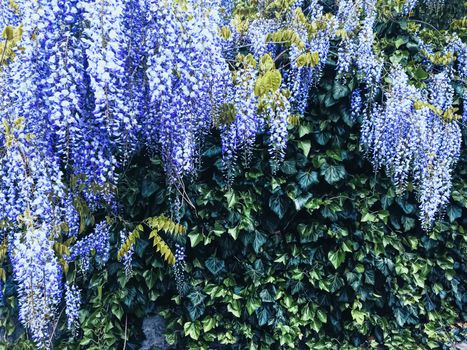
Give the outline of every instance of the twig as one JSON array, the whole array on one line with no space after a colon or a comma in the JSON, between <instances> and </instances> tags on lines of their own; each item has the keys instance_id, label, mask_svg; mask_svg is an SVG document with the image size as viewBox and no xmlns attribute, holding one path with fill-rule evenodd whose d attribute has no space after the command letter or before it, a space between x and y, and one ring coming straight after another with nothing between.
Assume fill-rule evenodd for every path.
<instances>
[{"instance_id":1,"label":"twig","mask_svg":"<svg viewBox=\"0 0 467 350\"><path fill-rule=\"evenodd\" d=\"M125 315L125 322L124 337L124 341L123 350L126 350L127 336L127 324L128 318L126 313Z\"/></svg>"},{"instance_id":2,"label":"twig","mask_svg":"<svg viewBox=\"0 0 467 350\"><path fill-rule=\"evenodd\" d=\"M49 340L49 348L52 349L52 342L54 334L58 325L58 322L64 310L63 308L62 308L55 323L51 334Z\"/></svg>"}]
</instances>

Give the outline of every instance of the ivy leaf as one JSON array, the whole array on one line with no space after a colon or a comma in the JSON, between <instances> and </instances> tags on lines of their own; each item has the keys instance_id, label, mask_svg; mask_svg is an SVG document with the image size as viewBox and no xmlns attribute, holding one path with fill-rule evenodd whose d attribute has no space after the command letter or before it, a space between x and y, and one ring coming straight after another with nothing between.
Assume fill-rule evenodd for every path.
<instances>
[{"instance_id":1,"label":"ivy leaf","mask_svg":"<svg viewBox=\"0 0 467 350\"><path fill-rule=\"evenodd\" d=\"M343 262L344 262L346 253L340 249L336 250L338 251L330 251L328 254L328 258L336 270Z\"/></svg>"},{"instance_id":2,"label":"ivy leaf","mask_svg":"<svg viewBox=\"0 0 467 350\"><path fill-rule=\"evenodd\" d=\"M255 234L253 244L253 248L256 253L259 253L260 250L266 241L266 236L260 232L256 231Z\"/></svg>"},{"instance_id":3,"label":"ivy leaf","mask_svg":"<svg viewBox=\"0 0 467 350\"><path fill-rule=\"evenodd\" d=\"M398 37L395 41L394 43L396 48L399 49L399 47L407 43L408 41L406 37Z\"/></svg>"},{"instance_id":4,"label":"ivy leaf","mask_svg":"<svg viewBox=\"0 0 467 350\"><path fill-rule=\"evenodd\" d=\"M261 306L261 302L259 299L255 298L249 298L246 304L246 309L248 313L250 316Z\"/></svg>"},{"instance_id":5,"label":"ivy leaf","mask_svg":"<svg viewBox=\"0 0 467 350\"><path fill-rule=\"evenodd\" d=\"M298 211L302 209L308 202L313 195L310 193L305 193L307 194L298 197L294 199L295 209Z\"/></svg>"},{"instance_id":6,"label":"ivy leaf","mask_svg":"<svg viewBox=\"0 0 467 350\"><path fill-rule=\"evenodd\" d=\"M335 292L344 286L344 282L342 278L337 274L332 276L328 278L329 286L329 291L333 293Z\"/></svg>"},{"instance_id":7,"label":"ivy leaf","mask_svg":"<svg viewBox=\"0 0 467 350\"><path fill-rule=\"evenodd\" d=\"M301 124L299 127L299 136L300 138L311 133L312 131L312 129L310 125L306 124Z\"/></svg>"},{"instance_id":8,"label":"ivy leaf","mask_svg":"<svg viewBox=\"0 0 467 350\"><path fill-rule=\"evenodd\" d=\"M318 318L323 324L326 323L327 319L327 315L325 311L321 309L318 309L316 313L316 314Z\"/></svg>"},{"instance_id":9,"label":"ivy leaf","mask_svg":"<svg viewBox=\"0 0 467 350\"><path fill-rule=\"evenodd\" d=\"M270 303L275 302L275 296L267 289L263 289L260 293L260 297L262 301L263 302Z\"/></svg>"},{"instance_id":10,"label":"ivy leaf","mask_svg":"<svg viewBox=\"0 0 467 350\"><path fill-rule=\"evenodd\" d=\"M312 135L317 143L322 146L326 145L329 140L331 139L331 134L327 132L317 132Z\"/></svg>"},{"instance_id":11,"label":"ivy leaf","mask_svg":"<svg viewBox=\"0 0 467 350\"><path fill-rule=\"evenodd\" d=\"M462 215L462 210L460 207L453 205L449 205L448 209L447 210L447 214L451 223L455 221L456 219L461 217Z\"/></svg>"},{"instance_id":12,"label":"ivy leaf","mask_svg":"<svg viewBox=\"0 0 467 350\"><path fill-rule=\"evenodd\" d=\"M241 315L241 308L240 304L238 300L233 300L232 302L227 305L227 310L235 316L239 318Z\"/></svg>"},{"instance_id":13,"label":"ivy leaf","mask_svg":"<svg viewBox=\"0 0 467 350\"><path fill-rule=\"evenodd\" d=\"M374 215L368 212L364 214L361 219L361 222L373 222L377 221L377 217Z\"/></svg>"},{"instance_id":14,"label":"ivy leaf","mask_svg":"<svg viewBox=\"0 0 467 350\"><path fill-rule=\"evenodd\" d=\"M415 227L415 223L416 223L415 219L410 217L404 216L401 217L401 222L403 226L405 231L409 231Z\"/></svg>"},{"instance_id":15,"label":"ivy leaf","mask_svg":"<svg viewBox=\"0 0 467 350\"><path fill-rule=\"evenodd\" d=\"M305 155L307 158L309 154L311 149L311 141L309 140L298 141L298 147L302 150L304 155Z\"/></svg>"},{"instance_id":16,"label":"ivy leaf","mask_svg":"<svg viewBox=\"0 0 467 350\"><path fill-rule=\"evenodd\" d=\"M415 212L416 210L416 206L412 204L410 204L407 200L407 196L405 195L405 196L396 198L396 201L403 210L406 215L411 214Z\"/></svg>"},{"instance_id":17,"label":"ivy leaf","mask_svg":"<svg viewBox=\"0 0 467 350\"><path fill-rule=\"evenodd\" d=\"M420 80L424 80L428 78L429 76L429 74L422 68L420 67L416 69L413 74L414 74L415 77Z\"/></svg>"},{"instance_id":18,"label":"ivy leaf","mask_svg":"<svg viewBox=\"0 0 467 350\"><path fill-rule=\"evenodd\" d=\"M203 303L206 298L206 295L202 292L198 290L194 290L196 291L191 292L187 297L191 302L195 306L200 304Z\"/></svg>"},{"instance_id":19,"label":"ivy leaf","mask_svg":"<svg viewBox=\"0 0 467 350\"><path fill-rule=\"evenodd\" d=\"M352 309L351 311L352 319L359 325L363 325L365 318L365 313L362 311L356 309Z\"/></svg>"},{"instance_id":20,"label":"ivy leaf","mask_svg":"<svg viewBox=\"0 0 467 350\"><path fill-rule=\"evenodd\" d=\"M267 324L270 317L270 315L266 307L261 307L256 310L256 315L258 319L258 324L259 326L263 326Z\"/></svg>"},{"instance_id":21,"label":"ivy leaf","mask_svg":"<svg viewBox=\"0 0 467 350\"><path fill-rule=\"evenodd\" d=\"M205 305L203 301L202 303L195 305L191 303L188 303L187 310L191 320L194 321L201 317L205 312Z\"/></svg>"},{"instance_id":22,"label":"ivy leaf","mask_svg":"<svg viewBox=\"0 0 467 350\"><path fill-rule=\"evenodd\" d=\"M326 181L327 182L332 185L345 178L347 173L344 167L340 165L334 165L324 164L321 169L321 173L324 177Z\"/></svg>"},{"instance_id":23,"label":"ivy leaf","mask_svg":"<svg viewBox=\"0 0 467 350\"><path fill-rule=\"evenodd\" d=\"M366 269L364 274L365 278L365 283L369 284L370 285L374 285L375 283L375 275L374 270L370 269Z\"/></svg>"},{"instance_id":24,"label":"ivy leaf","mask_svg":"<svg viewBox=\"0 0 467 350\"><path fill-rule=\"evenodd\" d=\"M217 257L212 256L206 260L205 265L208 270L214 275L216 276L221 273L225 269L225 265L224 261L217 258Z\"/></svg>"},{"instance_id":25,"label":"ivy leaf","mask_svg":"<svg viewBox=\"0 0 467 350\"><path fill-rule=\"evenodd\" d=\"M199 232L193 231L188 234L189 240L190 238L191 247L195 247L196 246L201 242L203 241L203 235Z\"/></svg>"},{"instance_id":26,"label":"ivy leaf","mask_svg":"<svg viewBox=\"0 0 467 350\"><path fill-rule=\"evenodd\" d=\"M186 322L183 327L185 335L187 335L191 338L195 340L198 340L200 335L200 327L194 322Z\"/></svg>"},{"instance_id":27,"label":"ivy leaf","mask_svg":"<svg viewBox=\"0 0 467 350\"><path fill-rule=\"evenodd\" d=\"M204 333L206 333L208 332L216 326L216 321L215 319L211 317L207 317L202 320L203 329Z\"/></svg>"},{"instance_id":28,"label":"ivy leaf","mask_svg":"<svg viewBox=\"0 0 467 350\"><path fill-rule=\"evenodd\" d=\"M149 197L157 191L158 187L154 181L150 178L146 178L142 181L141 192L141 193L144 198L148 198Z\"/></svg>"},{"instance_id":29,"label":"ivy leaf","mask_svg":"<svg viewBox=\"0 0 467 350\"><path fill-rule=\"evenodd\" d=\"M396 319L396 321L400 327L403 327L406 322L408 318L408 317L407 313L401 308L396 308L394 311L394 315Z\"/></svg>"},{"instance_id":30,"label":"ivy leaf","mask_svg":"<svg viewBox=\"0 0 467 350\"><path fill-rule=\"evenodd\" d=\"M118 304L113 304L112 309L111 307L112 314L116 316L119 320L121 320L124 313L123 307Z\"/></svg>"},{"instance_id":31,"label":"ivy leaf","mask_svg":"<svg viewBox=\"0 0 467 350\"><path fill-rule=\"evenodd\" d=\"M318 173L313 171L309 172L300 171L297 176L298 183L299 185L303 190L307 190L311 185L319 183L318 177Z\"/></svg>"},{"instance_id":32,"label":"ivy leaf","mask_svg":"<svg viewBox=\"0 0 467 350\"><path fill-rule=\"evenodd\" d=\"M346 96L350 93L350 89L345 85L343 85L336 81L336 82L333 87L332 94L332 96L334 100L338 100Z\"/></svg>"},{"instance_id":33,"label":"ivy leaf","mask_svg":"<svg viewBox=\"0 0 467 350\"><path fill-rule=\"evenodd\" d=\"M284 217L286 209L286 200L280 191L278 191L271 196L269 200L269 206L274 213L281 219Z\"/></svg>"},{"instance_id":34,"label":"ivy leaf","mask_svg":"<svg viewBox=\"0 0 467 350\"><path fill-rule=\"evenodd\" d=\"M331 93L326 94L326 95L324 99L324 103L325 107L329 108L338 103L338 101L334 99Z\"/></svg>"},{"instance_id":35,"label":"ivy leaf","mask_svg":"<svg viewBox=\"0 0 467 350\"><path fill-rule=\"evenodd\" d=\"M230 188L224 196L227 200L228 207L229 209L233 207L237 202L236 196L235 192L231 189Z\"/></svg>"},{"instance_id":36,"label":"ivy leaf","mask_svg":"<svg viewBox=\"0 0 467 350\"><path fill-rule=\"evenodd\" d=\"M288 175L292 175L297 173L296 162L294 161L286 160L288 161L284 161L281 168L282 172L283 172Z\"/></svg>"}]
</instances>

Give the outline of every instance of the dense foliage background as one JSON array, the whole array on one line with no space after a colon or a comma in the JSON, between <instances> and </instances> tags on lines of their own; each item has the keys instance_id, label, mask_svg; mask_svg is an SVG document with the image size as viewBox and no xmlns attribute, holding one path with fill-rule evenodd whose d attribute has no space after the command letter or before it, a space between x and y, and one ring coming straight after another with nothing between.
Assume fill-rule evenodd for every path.
<instances>
[{"instance_id":1,"label":"dense foliage background","mask_svg":"<svg viewBox=\"0 0 467 350\"><path fill-rule=\"evenodd\" d=\"M133 264L133 275L128 281L113 249L107 270L94 270L81 279L84 300L78 341L71 343L67 332L58 326L56 349L121 349L126 339L126 349L138 349L145 338L142 329L143 319L161 314L167 321L166 340L176 348L203 349L265 349L280 348L343 349L362 346L373 348L384 343L389 349L423 349L450 345L455 336L464 335L466 262L466 156L464 143L462 160L456 170L455 190L444 218L429 235L420 228L415 201L412 195L396 197L392 185L383 175L374 173L359 149L358 123L351 121L349 113L349 97L353 83L344 86L334 81L331 66L312 101L305 118L294 127L285 162L275 177L270 172L267 150L259 148L255 150L252 164L241 171L232 188L226 189L220 163L218 141L215 133L206 144L200 176L187 190L195 208L185 207L181 221L189 227L186 282L188 286L185 294L179 296L171 270L155 253L148 239L137 241ZM120 194L125 219L134 222L169 211L171 199L165 190L163 173L159 159L136 158L126 171ZM6 284L6 308L2 308L3 338L12 341L3 348L27 349L26 343L12 339L25 339L26 335L16 328L13 284Z\"/></svg>"},{"instance_id":2,"label":"dense foliage background","mask_svg":"<svg viewBox=\"0 0 467 350\"><path fill-rule=\"evenodd\" d=\"M131 275L127 276L117 257L120 227L114 227L110 259L104 270L94 263L86 275L71 266L66 280L74 280L82 291L82 305L79 330L73 335L67 330L64 312L60 313L55 331L54 349L154 349L161 348L188 349L338 349L370 348L407 349L450 348L466 336L467 164L465 128L462 156L456 168L450 205L430 233L421 229L416 198L410 186L406 194L397 197L389 179L382 172L375 173L359 144L360 134L359 120L351 118L350 97L358 82L354 80L344 83L335 78L335 60L330 56L320 84L313 87L306 115L289 128L290 137L284 162L278 172L272 176L268 151L260 140L255 147L250 165L240 167L233 185L227 186L222 168L219 134L214 130L204 144L200 171L197 178L186 182L186 195L193 203L184 203L179 212L179 221L188 228L187 236L163 236L170 245L187 244L187 256L183 282L177 283L172 269L156 253L147 234L135 243ZM118 201L121 207L119 220L131 226L147 218L169 213L179 204L168 189L161 159L141 151L122 172L118 189ZM405 20L395 19L377 27L381 48L393 63L401 63L420 84L428 77L420 66L422 59L418 44L411 36ZM34 349L33 344L17 321L16 292L12 277L7 277L3 306L0 310L0 349ZM106 212L88 213L86 225L102 219ZM455 85L457 97L463 95L463 85ZM158 317L164 317L165 330Z\"/></svg>"}]
</instances>

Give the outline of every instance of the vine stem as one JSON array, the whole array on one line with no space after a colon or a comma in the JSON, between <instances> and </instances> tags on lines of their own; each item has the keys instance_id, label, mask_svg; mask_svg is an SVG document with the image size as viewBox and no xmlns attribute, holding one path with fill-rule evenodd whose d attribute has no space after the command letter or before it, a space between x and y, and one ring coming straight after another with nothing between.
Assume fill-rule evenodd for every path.
<instances>
[{"instance_id":1,"label":"vine stem","mask_svg":"<svg viewBox=\"0 0 467 350\"><path fill-rule=\"evenodd\" d=\"M57 318L55 323L51 334L49 340L49 348L51 348L52 350L53 344L53 338L57 328L59 321L60 318L64 310L63 308L62 308Z\"/></svg>"},{"instance_id":2,"label":"vine stem","mask_svg":"<svg viewBox=\"0 0 467 350\"><path fill-rule=\"evenodd\" d=\"M126 313L125 315L125 322L124 337L124 341L123 350L126 350L127 338L127 328L128 322L127 324L128 318Z\"/></svg>"}]
</instances>

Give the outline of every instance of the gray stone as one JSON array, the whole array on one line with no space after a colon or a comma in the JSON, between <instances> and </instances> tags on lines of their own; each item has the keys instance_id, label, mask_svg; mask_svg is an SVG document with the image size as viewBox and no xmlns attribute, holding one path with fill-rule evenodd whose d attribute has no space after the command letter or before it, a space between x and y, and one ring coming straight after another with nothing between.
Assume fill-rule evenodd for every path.
<instances>
[{"instance_id":1,"label":"gray stone","mask_svg":"<svg viewBox=\"0 0 467 350\"><path fill-rule=\"evenodd\" d=\"M146 317L143 321L142 329L144 333L146 338L143 342L140 350L168 350L169 346L165 340L164 333L165 335L165 323L164 319L160 316L154 316L150 317Z\"/></svg>"}]
</instances>

